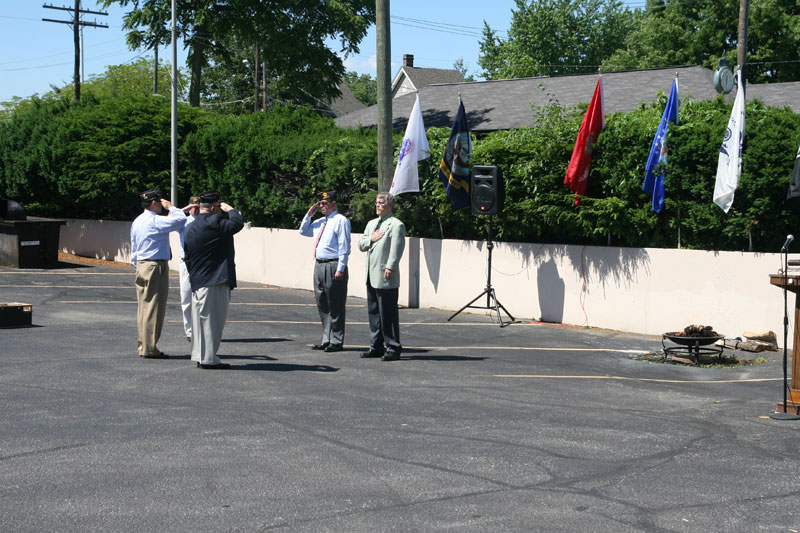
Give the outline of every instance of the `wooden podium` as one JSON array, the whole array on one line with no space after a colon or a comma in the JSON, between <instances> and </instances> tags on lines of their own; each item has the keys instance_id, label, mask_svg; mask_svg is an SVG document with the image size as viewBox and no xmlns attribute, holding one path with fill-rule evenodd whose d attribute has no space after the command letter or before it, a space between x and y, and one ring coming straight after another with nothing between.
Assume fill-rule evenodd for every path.
<instances>
[{"instance_id":1,"label":"wooden podium","mask_svg":"<svg viewBox=\"0 0 800 533\"><path fill-rule=\"evenodd\" d=\"M797 413L800 408L800 275L796 275L770 274L770 284L789 291L795 294L794 321L793 348L791 366L791 373L789 379L789 387L786 406L789 413ZM778 403L776 412L784 412L784 404L782 400Z\"/></svg>"}]
</instances>

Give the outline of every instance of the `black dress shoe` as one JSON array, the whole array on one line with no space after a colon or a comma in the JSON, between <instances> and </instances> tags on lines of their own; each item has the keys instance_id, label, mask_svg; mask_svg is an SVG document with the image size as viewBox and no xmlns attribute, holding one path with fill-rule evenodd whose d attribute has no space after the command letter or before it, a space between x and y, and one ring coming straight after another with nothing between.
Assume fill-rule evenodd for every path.
<instances>
[{"instance_id":1,"label":"black dress shoe","mask_svg":"<svg viewBox=\"0 0 800 533\"><path fill-rule=\"evenodd\" d=\"M341 344L331 344L324 348L325 353L326 352L338 352L343 351L343 345Z\"/></svg>"},{"instance_id":2,"label":"black dress shoe","mask_svg":"<svg viewBox=\"0 0 800 533\"><path fill-rule=\"evenodd\" d=\"M155 354L142 355L140 356L144 358L157 359L168 359L169 357L168 355L162 352Z\"/></svg>"},{"instance_id":3,"label":"black dress shoe","mask_svg":"<svg viewBox=\"0 0 800 533\"><path fill-rule=\"evenodd\" d=\"M203 369L230 369L231 365L227 363L209 364L205 364L197 362L197 367Z\"/></svg>"},{"instance_id":4,"label":"black dress shoe","mask_svg":"<svg viewBox=\"0 0 800 533\"><path fill-rule=\"evenodd\" d=\"M312 350L324 350L330 346L330 344L328 343L324 343L320 344L316 344L312 345Z\"/></svg>"},{"instance_id":5,"label":"black dress shoe","mask_svg":"<svg viewBox=\"0 0 800 533\"><path fill-rule=\"evenodd\" d=\"M397 353L387 353L382 356L382 361L395 361L400 359L400 355Z\"/></svg>"},{"instance_id":6,"label":"black dress shoe","mask_svg":"<svg viewBox=\"0 0 800 533\"><path fill-rule=\"evenodd\" d=\"M373 349L368 350L368 351L361 353L360 358L379 358L383 356L384 354L383 352L377 351Z\"/></svg>"}]
</instances>

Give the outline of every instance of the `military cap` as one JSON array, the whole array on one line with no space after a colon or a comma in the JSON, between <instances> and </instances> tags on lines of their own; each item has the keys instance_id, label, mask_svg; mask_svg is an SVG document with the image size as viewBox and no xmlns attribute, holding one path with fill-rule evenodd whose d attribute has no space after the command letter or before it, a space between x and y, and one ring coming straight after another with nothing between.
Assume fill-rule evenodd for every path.
<instances>
[{"instance_id":1,"label":"military cap","mask_svg":"<svg viewBox=\"0 0 800 533\"><path fill-rule=\"evenodd\" d=\"M160 200L162 196L160 188L153 188L148 190L141 193L140 196L141 200L145 202L150 202Z\"/></svg>"},{"instance_id":2,"label":"military cap","mask_svg":"<svg viewBox=\"0 0 800 533\"><path fill-rule=\"evenodd\" d=\"M194 204L199 203L199 196L191 196L190 199L190 204Z\"/></svg>"},{"instance_id":3,"label":"military cap","mask_svg":"<svg viewBox=\"0 0 800 533\"><path fill-rule=\"evenodd\" d=\"M318 200L322 201L323 200L327 200L336 201L337 199L337 195L336 191L322 191L317 194Z\"/></svg>"},{"instance_id":4,"label":"military cap","mask_svg":"<svg viewBox=\"0 0 800 533\"><path fill-rule=\"evenodd\" d=\"M197 196L198 203L207 204L213 204L220 201L220 195L218 191L212 191L207 191L202 193Z\"/></svg>"}]
</instances>

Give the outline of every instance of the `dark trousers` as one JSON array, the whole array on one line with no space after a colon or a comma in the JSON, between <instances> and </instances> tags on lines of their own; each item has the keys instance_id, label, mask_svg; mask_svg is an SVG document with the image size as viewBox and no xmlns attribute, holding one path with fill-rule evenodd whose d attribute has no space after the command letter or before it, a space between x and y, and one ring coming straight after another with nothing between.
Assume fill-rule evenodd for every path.
<instances>
[{"instance_id":1,"label":"dark trousers","mask_svg":"<svg viewBox=\"0 0 800 533\"><path fill-rule=\"evenodd\" d=\"M335 345L343 344L345 329L345 309L347 294L348 272L346 267L343 272L344 276L343 280L335 280L334 276L338 266L338 261L322 262L316 262L314 270L314 291L322 326L322 344L329 343Z\"/></svg>"},{"instance_id":2,"label":"dark trousers","mask_svg":"<svg viewBox=\"0 0 800 533\"><path fill-rule=\"evenodd\" d=\"M398 301L398 289L376 289L367 281L367 306L370 330L370 341L371 347L374 351L401 354L402 348L400 343Z\"/></svg>"}]
</instances>

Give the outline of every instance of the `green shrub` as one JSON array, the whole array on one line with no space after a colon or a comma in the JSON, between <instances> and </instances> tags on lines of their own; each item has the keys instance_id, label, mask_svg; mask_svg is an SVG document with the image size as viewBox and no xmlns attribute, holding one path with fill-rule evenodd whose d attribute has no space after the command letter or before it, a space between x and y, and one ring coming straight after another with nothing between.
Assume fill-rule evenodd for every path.
<instances>
[{"instance_id":1,"label":"green shrub","mask_svg":"<svg viewBox=\"0 0 800 533\"><path fill-rule=\"evenodd\" d=\"M629 113L610 114L595 146L586 196L577 207L563 180L582 117L580 110L568 110L555 105L536 108L537 121L531 128L496 132L475 138L472 164L500 166L505 181L505 206L493 222L495 238L505 241L603 245L677 247L715 249L777 251L787 233L795 232L800 222L799 210L784 200L800 136L800 116L787 109L769 108L757 101L748 103L743 171L732 209L726 215L712 201L718 153L731 108L722 98L701 102L684 99L680 106L680 124L669 127L665 206L660 215L651 211L651 198L641 190L647 155L667 99L663 95L658 102ZM19 101L0 124L0 196L20 201L31 214L132 220L140 210L137 193L155 185L169 193L170 173L169 103L165 98L133 95L113 97L88 93L79 104L58 95ZM278 108L267 112L230 116L179 106L179 203L184 204L191 194L214 188L258 226L296 228L319 190L339 190L341 211L351 218L356 233L374 216L374 197L377 187L377 136L374 129L344 130L307 108ZM430 128L427 133L432 155L419 163L421 192L402 195L395 210L412 236L483 240L489 218L471 214L469 208L453 212L437 173L450 128ZM403 135L395 134L396 150Z\"/></svg>"}]
</instances>

